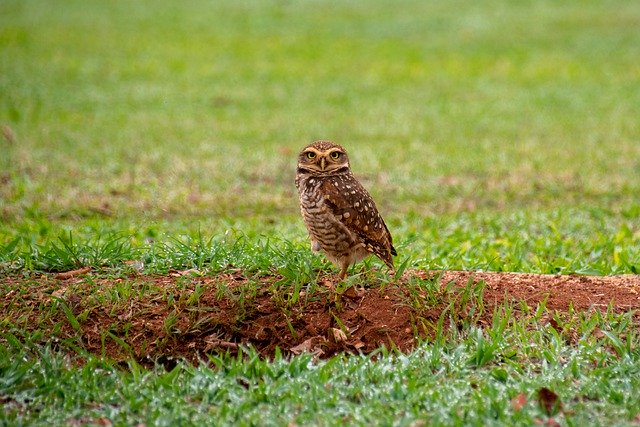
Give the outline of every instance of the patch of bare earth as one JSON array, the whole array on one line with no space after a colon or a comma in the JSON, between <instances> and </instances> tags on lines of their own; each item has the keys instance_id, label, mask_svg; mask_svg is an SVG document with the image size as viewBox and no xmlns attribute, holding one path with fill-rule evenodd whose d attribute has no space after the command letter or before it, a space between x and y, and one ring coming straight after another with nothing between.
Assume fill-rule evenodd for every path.
<instances>
[{"instance_id":1,"label":"patch of bare earth","mask_svg":"<svg viewBox=\"0 0 640 427\"><path fill-rule=\"evenodd\" d=\"M353 287L339 293L322 285L309 295L302 289L297 300L288 286L275 286L280 277L270 276L253 279L254 287L246 287L251 280L239 273L202 276L180 273L164 276L135 276L120 279L102 278L84 270L77 274L47 275L25 278L14 276L1 279L8 292L0 297L0 316L15 326L27 330L59 331L56 336L44 339L78 339L87 351L121 361L133 357L142 363L165 362L182 358L193 361L221 351L237 352L241 346L250 346L266 357L272 356L278 347L285 355L309 352L323 358L342 352L367 353L383 346L409 352L420 339L430 339L429 325L434 325L448 305L471 284L481 283L483 310L474 310L473 319L480 326L490 324L495 307L514 301L514 313L518 317L523 302L531 308L544 301L547 308L558 312L604 310L611 306L617 313L640 309L640 275L608 276L544 275L515 273L445 272L412 271L405 273L397 283L361 288ZM113 293L123 281L130 283L130 295L113 298ZM429 298L417 287L406 284L408 280L425 281L424 286L433 288ZM468 313L468 307L457 307L459 313ZM326 276L319 281L326 284L331 278ZM74 326L69 313L79 323Z\"/></svg>"}]
</instances>

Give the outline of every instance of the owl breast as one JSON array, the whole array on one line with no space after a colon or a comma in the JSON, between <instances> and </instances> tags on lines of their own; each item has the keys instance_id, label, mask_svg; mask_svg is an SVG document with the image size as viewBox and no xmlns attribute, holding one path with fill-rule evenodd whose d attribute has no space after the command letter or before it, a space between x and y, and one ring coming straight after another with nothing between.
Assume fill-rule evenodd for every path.
<instances>
[{"instance_id":1,"label":"owl breast","mask_svg":"<svg viewBox=\"0 0 640 427\"><path fill-rule=\"evenodd\" d=\"M369 254L364 245L357 236L346 227L334 214L329 207L330 195L322 192L321 188L329 183L331 187L336 188L343 185L343 177L339 176L313 177L299 177L296 181L300 198L300 207L304 222L312 240L312 248L321 249L331 261L339 265L356 262Z\"/></svg>"}]
</instances>

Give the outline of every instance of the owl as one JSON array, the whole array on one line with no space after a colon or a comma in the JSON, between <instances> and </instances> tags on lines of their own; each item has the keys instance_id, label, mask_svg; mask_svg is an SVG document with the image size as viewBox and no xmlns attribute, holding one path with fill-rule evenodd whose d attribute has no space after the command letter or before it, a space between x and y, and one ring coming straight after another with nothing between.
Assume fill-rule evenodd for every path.
<instances>
[{"instance_id":1,"label":"owl","mask_svg":"<svg viewBox=\"0 0 640 427\"><path fill-rule=\"evenodd\" d=\"M304 148L299 155L295 182L299 195L301 213L310 237L312 250L324 252L328 259L340 268L340 280L345 278L349 266L372 254L376 255L393 271L393 256L398 255L392 243L392 237L371 196L352 174L347 153L343 147L330 141L316 141Z\"/></svg>"}]
</instances>

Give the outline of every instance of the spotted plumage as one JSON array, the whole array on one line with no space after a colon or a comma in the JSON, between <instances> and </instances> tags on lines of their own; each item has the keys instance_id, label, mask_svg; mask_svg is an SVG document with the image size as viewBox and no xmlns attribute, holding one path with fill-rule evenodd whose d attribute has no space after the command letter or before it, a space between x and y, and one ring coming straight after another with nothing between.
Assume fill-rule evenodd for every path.
<instances>
[{"instance_id":1,"label":"spotted plumage","mask_svg":"<svg viewBox=\"0 0 640 427\"><path fill-rule=\"evenodd\" d=\"M340 268L340 279L346 277L348 267L371 254L378 256L393 271L393 256L398 254L392 244L392 237L373 200L367 191L351 173L348 156L345 149L339 145L329 141L316 141L303 149L299 155L295 184L299 192L301 212L311 240L313 251L323 251L327 257Z\"/></svg>"}]
</instances>

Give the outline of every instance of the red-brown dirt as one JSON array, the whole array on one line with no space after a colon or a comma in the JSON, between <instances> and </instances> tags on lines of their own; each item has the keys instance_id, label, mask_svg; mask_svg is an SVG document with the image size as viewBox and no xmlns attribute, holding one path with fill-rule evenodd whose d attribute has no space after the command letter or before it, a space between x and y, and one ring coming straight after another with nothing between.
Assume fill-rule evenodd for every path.
<instances>
[{"instance_id":1,"label":"red-brown dirt","mask_svg":"<svg viewBox=\"0 0 640 427\"><path fill-rule=\"evenodd\" d=\"M489 325L495 309L512 301L515 316L522 315L522 303L534 308L543 301L548 310L559 312L605 310L610 306L616 313L640 309L640 275L611 276L543 275L514 273L446 272L413 271L405 273L397 283L375 284L368 288L351 287L344 291L322 286L310 295L301 289L299 300L293 301L290 286L274 286L280 278L271 276L250 279L239 273L202 276L181 272L165 276L137 276L123 279L103 278L85 270L77 274L47 275L26 278L14 276L0 281L10 291L0 297L0 318L11 319L11 324L27 330L36 329L59 331L50 340L76 338L87 351L121 361L132 356L145 365L157 361L168 363L181 357L193 361L219 351L237 352L243 346L253 346L262 356L271 357L278 347L285 354L310 352L323 359L339 352L367 353L383 346L409 352L420 339L429 339L435 325L443 313L447 314L447 323L465 318L481 326ZM113 299L108 297L124 281L131 282L130 295ZM473 290L480 297L464 300L465 288ZM60 302L72 312L77 326L64 311ZM322 277L319 283L328 284L331 277Z\"/></svg>"}]
</instances>

